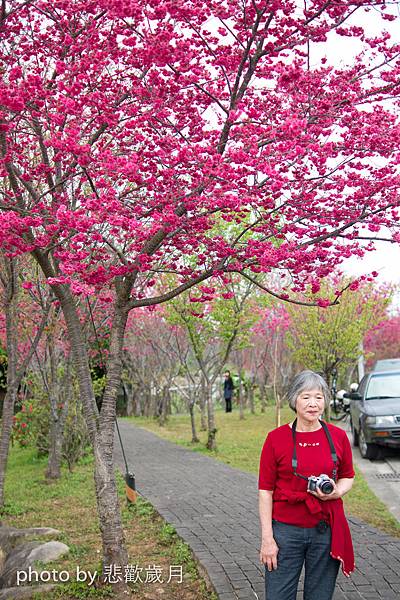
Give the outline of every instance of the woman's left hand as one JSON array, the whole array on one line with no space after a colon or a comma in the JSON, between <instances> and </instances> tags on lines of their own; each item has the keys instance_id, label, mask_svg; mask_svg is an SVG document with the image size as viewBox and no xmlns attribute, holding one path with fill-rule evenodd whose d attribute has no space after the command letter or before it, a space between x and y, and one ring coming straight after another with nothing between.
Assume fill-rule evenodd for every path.
<instances>
[{"instance_id":1,"label":"woman's left hand","mask_svg":"<svg viewBox=\"0 0 400 600\"><path fill-rule=\"evenodd\" d=\"M324 501L330 500L334 500L340 498L341 498L341 494L335 482L331 479L330 480L333 486L333 490L330 494L326 494L324 493L317 487L316 491L309 491L309 493L315 496L321 500Z\"/></svg>"}]
</instances>

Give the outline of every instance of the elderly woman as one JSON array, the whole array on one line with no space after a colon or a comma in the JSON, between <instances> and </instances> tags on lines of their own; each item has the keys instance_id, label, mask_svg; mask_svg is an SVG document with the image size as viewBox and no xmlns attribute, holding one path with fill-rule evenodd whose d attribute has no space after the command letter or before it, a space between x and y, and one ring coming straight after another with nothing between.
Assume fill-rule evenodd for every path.
<instances>
[{"instance_id":1,"label":"elderly woman","mask_svg":"<svg viewBox=\"0 0 400 600\"><path fill-rule=\"evenodd\" d=\"M352 487L354 475L351 448L345 432L340 428L324 422L321 418L330 396L328 386L321 376L311 371L303 371L293 379L288 394L289 404L296 414L295 420L272 431L268 434L261 453L259 476L259 507L262 535L260 559L265 566L266 600L295 600L301 569L305 566L304 600L332 600L340 563L345 576L349 576L354 569L354 557L349 527L344 514L342 498Z\"/></svg>"}]
</instances>

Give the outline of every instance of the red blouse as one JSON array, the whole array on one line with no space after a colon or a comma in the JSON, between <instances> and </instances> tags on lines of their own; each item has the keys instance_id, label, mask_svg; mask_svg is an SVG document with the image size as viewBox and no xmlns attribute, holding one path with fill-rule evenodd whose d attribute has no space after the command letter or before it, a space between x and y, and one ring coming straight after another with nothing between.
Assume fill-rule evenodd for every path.
<instances>
[{"instance_id":1,"label":"red blouse","mask_svg":"<svg viewBox=\"0 0 400 600\"><path fill-rule=\"evenodd\" d=\"M290 503L286 501L275 500L275 496L281 497L282 492L305 492L307 488L307 481L294 475L291 462L293 451L292 428L286 424L269 433L264 443L260 459L259 482L259 489L266 490L274 490L274 497L272 518L281 522L302 527L313 527L319 523L320 516L311 513L305 502ZM325 474L332 478L333 463L330 451L328 440L322 426L319 430L312 432L296 432L297 458L298 463L297 472L305 476ZM328 426L338 457L337 468L338 472L337 479L354 477L351 448L345 431L329 423Z\"/></svg>"}]
</instances>

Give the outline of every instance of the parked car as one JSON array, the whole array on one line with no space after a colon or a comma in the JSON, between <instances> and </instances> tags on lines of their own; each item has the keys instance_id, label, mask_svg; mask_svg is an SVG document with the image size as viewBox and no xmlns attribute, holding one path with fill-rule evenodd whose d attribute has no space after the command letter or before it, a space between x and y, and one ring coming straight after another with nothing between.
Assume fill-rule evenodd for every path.
<instances>
[{"instance_id":1,"label":"parked car","mask_svg":"<svg viewBox=\"0 0 400 600\"><path fill-rule=\"evenodd\" d=\"M363 377L356 391L347 392L345 396L350 399L350 409L351 425L353 436L353 445L360 448L361 457L374 460L380 456L382 447L400 448L400 368L396 371L391 370L383 371L373 371Z\"/></svg>"}]
</instances>

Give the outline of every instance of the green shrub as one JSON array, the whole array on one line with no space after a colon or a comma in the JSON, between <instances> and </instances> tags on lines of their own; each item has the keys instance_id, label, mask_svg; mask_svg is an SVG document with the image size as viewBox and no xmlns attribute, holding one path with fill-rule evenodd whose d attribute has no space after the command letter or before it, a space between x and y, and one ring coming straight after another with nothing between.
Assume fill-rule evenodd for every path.
<instances>
[{"instance_id":1,"label":"green shrub","mask_svg":"<svg viewBox=\"0 0 400 600\"><path fill-rule=\"evenodd\" d=\"M25 402L19 412L15 414L13 418L12 437L12 441L16 441L21 447L26 447L31 443L34 438L33 428L34 426L34 411L32 402Z\"/></svg>"}]
</instances>

